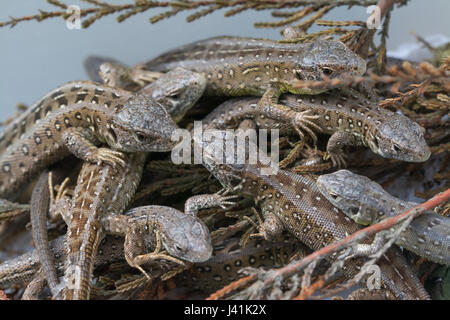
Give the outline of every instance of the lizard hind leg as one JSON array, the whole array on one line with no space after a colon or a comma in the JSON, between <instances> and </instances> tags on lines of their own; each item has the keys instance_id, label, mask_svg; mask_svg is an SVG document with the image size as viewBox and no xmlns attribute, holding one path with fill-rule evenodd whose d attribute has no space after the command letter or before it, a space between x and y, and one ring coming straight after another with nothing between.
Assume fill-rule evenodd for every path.
<instances>
[{"instance_id":1,"label":"lizard hind leg","mask_svg":"<svg viewBox=\"0 0 450 320\"><path fill-rule=\"evenodd\" d=\"M70 218L68 215L71 205L71 200L68 196L68 194L72 194L72 190L67 187L67 185L71 179L67 178L62 182L60 186L53 186L53 175L50 171L48 177L48 182L50 197L49 215L49 219L52 223L62 217L67 224L70 222ZM57 193L55 197L55 189Z\"/></svg>"},{"instance_id":2,"label":"lizard hind leg","mask_svg":"<svg viewBox=\"0 0 450 320\"><path fill-rule=\"evenodd\" d=\"M249 236L252 237L261 237L266 240L271 241L279 237L284 229L276 215L271 212L263 210L263 214L265 219L263 221L255 209L253 209L257 217L259 224L256 226L259 232Z\"/></svg>"},{"instance_id":3,"label":"lizard hind leg","mask_svg":"<svg viewBox=\"0 0 450 320\"><path fill-rule=\"evenodd\" d=\"M162 244L160 228L158 222L157 225L155 232L156 243L153 252L149 253L145 253L146 246L144 241L143 232L147 232L147 230L143 230L138 226L134 225L129 227L125 237L125 242L124 246L125 258L128 264L142 272L150 281L151 277L148 274L141 266L145 264L160 259L168 260L180 265L185 266L184 262L167 254L161 252L162 250Z\"/></svg>"}]
</instances>

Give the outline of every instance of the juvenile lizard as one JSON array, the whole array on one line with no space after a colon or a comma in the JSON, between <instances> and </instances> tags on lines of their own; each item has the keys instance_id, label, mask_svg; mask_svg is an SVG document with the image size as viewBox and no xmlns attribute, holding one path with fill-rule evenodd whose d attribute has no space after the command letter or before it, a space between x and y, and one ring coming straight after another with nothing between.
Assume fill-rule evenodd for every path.
<instances>
[{"instance_id":1,"label":"juvenile lizard","mask_svg":"<svg viewBox=\"0 0 450 320\"><path fill-rule=\"evenodd\" d=\"M65 290L65 298L70 299L84 299L89 296L90 282L90 277L97 246L102 236L100 218L107 213L113 213L120 214L125 208L135 191L139 183L147 154L137 153L123 156L127 159L125 168L113 168L109 166L95 166L85 163L79 175L78 181L70 211L73 216L69 221L67 248L68 252L68 264L65 278L68 285L77 286L75 290ZM205 82L201 75L182 69L176 69L166 74L153 84L140 91L142 95L151 97L157 101L169 106L172 113L183 112L185 108L193 105L201 95L204 89ZM48 279L55 279L56 277L48 249L48 244L44 242L35 244L44 252L42 263ZM32 204L32 210L42 217L45 208ZM49 280L52 291L56 293L55 281ZM41 235L37 235L36 239L46 239ZM46 203L38 198L35 203Z\"/></svg>"},{"instance_id":2,"label":"juvenile lizard","mask_svg":"<svg viewBox=\"0 0 450 320\"><path fill-rule=\"evenodd\" d=\"M368 146L374 152L382 157L397 159L404 161L417 162L427 161L431 153L429 148L424 138L424 129L405 116L383 109L379 108L356 92L351 93L341 90L335 90L314 96L296 95L283 95L280 102L293 110L300 112L309 110L318 118L314 121L322 130L324 134L331 135L327 144L327 151L334 165L345 165L345 160L343 148L346 145L359 145ZM219 129L229 128L237 125L244 119L252 118L258 128L267 129L280 129L282 133L290 130L287 126L268 118L257 116L249 117L249 110L256 110L258 100L253 98L240 98L226 101L209 114L203 121L207 123L214 120L214 126Z\"/></svg>"},{"instance_id":3,"label":"juvenile lizard","mask_svg":"<svg viewBox=\"0 0 450 320\"><path fill-rule=\"evenodd\" d=\"M300 44L284 44L269 40L223 36L204 40L185 45L161 55L145 64L149 70L164 72L176 67L182 67L205 75L207 82L205 94L215 96L243 96L247 95L262 96L255 109L250 111L293 126L303 138L302 128L315 138L309 127L318 128L314 123L315 117L310 115L308 110L301 112L293 111L288 107L277 103L280 95L286 92L297 94L317 94L324 89L295 88L295 84L300 80L338 79L349 75L358 76L363 74L367 70L365 61L339 41L318 41Z\"/></svg>"},{"instance_id":4,"label":"juvenile lizard","mask_svg":"<svg viewBox=\"0 0 450 320\"><path fill-rule=\"evenodd\" d=\"M375 102L371 101L356 91L344 90L334 90L316 95L282 95L279 103L294 111L302 113L309 110L315 118L315 128L327 135L331 135L327 145L327 153L335 166L345 166L345 155L343 149L344 145L361 145L370 147L373 151L383 157L412 162L422 162L427 160L431 153L429 148L424 139L424 129L407 117L378 107ZM292 131L292 126L257 113L259 98L241 98L227 101L215 109L209 116L216 120L221 129L228 128L246 118L253 118L259 128L279 128L284 131ZM101 63L106 61L110 68L121 74L132 74L134 69L128 69L119 63L107 58L91 57L87 60L91 69L99 70ZM121 82L120 78L113 81Z\"/></svg>"},{"instance_id":5,"label":"juvenile lizard","mask_svg":"<svg viewBox=\"0 0 450 320\"><path fill-rule=\"evenodd\" d=\"M225 150L224 145L226 139L222 140L218 139L211 142L202 140L198 141L203 147L203 164L219 181L223 187L230 190L238 188L241 195L254 198L259 204L264 220L260 229L260 233L265 239L270 240L279 236L282 231L286 230L313 250L318 250L359 230L358 225L351 220L322 196L318 189L314 178L309 176L301 176L289 171L279 169L277 173L271 175L261 174L262 163L253 164L240 164L235 154L234 161L224 161L225 155L216 150ZM418 279L408 267L404 259L402 261L406 264L389 262L395 259L402 259L402 257L395 257L396 253L393 248L378 262L381 268L381 277L384 284L395 297L403 299L428 299L428 295ZM355 261L342 269L348 278L355 275L359 266ZM399 278L398 274L402 274L403 278ZM215 126L210 124L210 128Z\"/></svg>"},{"instance_id":6,"label":"juvenile lizard","mask_svg":"<svg viewBox=\"0 0 450 320\"><path fill-rule=\"evenodd\" d=\"M140 266L155 259L167 258L176 261L172 257L194 263L208 260L212 252L211 240L207 227L200 219L195 216L184 213L172 208L163 206L145 206L135 208L122 215L107 215L102 218L102 224L107 234L123 237L121 238L109 237L101 244L99 252L95 259L95 266L102 265L125 259L131 266L140 268ZM28 282L33 279L40 267L37 249L6 262L0 264L0 288L7 288L15 284L20 284ZM63 265L66 258L65 245L65 235L51 242L52 253L56 259L58 270L63 271ZM168 254L158 252L158 246ZM65 214L66 220L71 218Z\"/></svg>"},{"instance_id":7,"label":"juvenile lizard","mask_svg":"<svg viewBox=\"0 0 450 320\"><path fill-rule=\"evenodd\" d=\"M176 125L161 105L143 95L135 95L126 91L112 88L89 81L76 81L67 83L53 90L38 101L17 119L7 126L0 136L0 198L13 197L19 188L46 167L72 153L85 161L95 163L124 164L121 151L133 152L142 151L168 151L174 146L170 139L172 132L176 129ZM100 143L108 145L113 149L97 147Z\"/></svg>"},{"instance_id":8,"label":"juvenile lizard","mask_svg":"<svg viewBox=\"0 0 450 320\"><path fill-rule=\"evenodd\" d=\"M342 210L345 214L356 222L364 225L377 223L383 219L400 214L416 206L419 203L404 201L389 194L377 183L364 176L359 175L346 170L340 170L329 174L321 175L317 180L317 185L321 193L335 206ZM422 257L437 263L450 265L450 219L430 211L414 219L395 243Z\"/></svg>"}]
</instances>

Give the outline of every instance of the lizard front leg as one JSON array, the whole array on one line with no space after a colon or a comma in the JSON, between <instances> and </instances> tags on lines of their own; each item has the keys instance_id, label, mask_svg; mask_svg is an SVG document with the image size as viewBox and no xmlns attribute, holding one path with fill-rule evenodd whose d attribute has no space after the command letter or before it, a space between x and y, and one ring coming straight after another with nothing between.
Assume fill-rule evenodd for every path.
<instances>
[{"instance_id":1,"label":"lizard front leg","mask_svg":"<svg viewBox=\"0 0 450 320\"><path fill-rule=\"evenodd\" d=\"M125 167L126 164L124 160L124 156L122 152L116 151L106 148L100 148L95 145L97 140L90 130L85 128L70 127L63 133L63 137L65 145L69 150L72 153L77 157L85 161L99 164L106 163L114 166L118 165Z\"/></svg>"},{"instance_id":2,"label":"lizard front leg","mask_svg":"<svg viewBox=\"0 0 450 320\"><path fill-rule=\"evenodd\" d=\"M264 221L260 226L259 231L259 235L261 235L265 240L272 241L280 236L284 229L284 228L277 216L272 212L268 210L263 210Z\"/></svg>"},{"instance_id":3,"label":"lizard front leg","mask_svg":"<svg viewBox=\"0 0 450 320\"><path fill-rule=\"evenodd\" d=\"M329 139L327 145L327 154L324 160L331 159L333 166L338 167L346 167L346 156L344 153L343 149L345 145L360 145L359 141L356 136L350 133L343 131L338 131L333 134Z\"/></svg>"},{"instance_id":4,"label":"lizard front leg","mask_svg":"<svg viewBox=\"0 0 450 320\"><path fill-rule=\"evenodd\" d=\"M311 115L312 111L308 110L300 112L297 112L284 105L278 104L279 97L285 90L283 85L277 83L272 85L263 95L258 104L259 112L268 117L275 120L291 124L297 132L302 140L306 137L303 131L309 134L315 143L317 143L317 137L313 130L320 132L323 130L313 121L321 117L318 115Z\"/></svg>"},{"instance_id":5,"label":"lizard front leg","mask_svg":"<svg viewBox=\"0 0 450 320\"><path fill-rule=\"evenodd\" d=\"M223 189L214 194L205 194L193 196L187 199L185 203L185 213L196 216L200 210L209 208L220 207L225 210L228 206L234 205L234 202L228 200L238 197L238 195L232 195L226 196L230 191L226 189Z\"/></svg>"},{"instance_id":6,"label":"lizard front leg","mask_svg":"<svg viewBox=\"0 0 450 320\"><path fill-rule=\"evenodd\" d=\"M100 66L99 74L105 84L109 86L114 87L125 88L131 85L136 84L142 87L147 84L153 82L159 78L162 73L146 70L144 66L139 64L131 68L118 63L106 62Z\"/></svg>"},{"instance_id":7,"label":"lizard front leg","mask_svg":"<svg viewBox=\"0 0 450 320\"><path fill-rule=\"evenodd\" d=\"M160 229L163 227L156 221L150 221L150 224L154 226L153 230L148 230L147 227L143 227L138 224L130 224L125 236L124 249L125 259L129 265L140 270L149 280L150 277L141 266L150 262L161 259L168 260L180 265L185 265L185 263L181 260L164 253L161 253L162 243ZM154 251L150 253L146 253L146 245L144 240L149 232L154 232L156 242Z\"/></svg>"}]
</instances>

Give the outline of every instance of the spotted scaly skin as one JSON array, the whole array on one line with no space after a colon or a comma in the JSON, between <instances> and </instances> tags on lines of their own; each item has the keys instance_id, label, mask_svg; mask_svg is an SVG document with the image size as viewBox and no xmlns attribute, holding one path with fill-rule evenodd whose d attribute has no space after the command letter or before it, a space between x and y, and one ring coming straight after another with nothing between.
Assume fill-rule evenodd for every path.
<instances>
[{"instance_id":1,"label":"spotted scaly skin","mask_svg":"<svg viewBox=\"0 0 450 320\"><path fill-rule=\"evenodd\" d=\"M246 267L261 268L276 268L285 265L289 260L298 250L302 250L302 254L307 251L299 244L294 242L274 242L252 239L244 246L231 251L227 248L220 250L214 250L214 254L208 261L201 263L197 263L188 270L175 277L176 287L188 288L190 290L198 290L207 294L212 293L243 276L238 271Z\"/></svg>"},{"instance_id":2,"label":"spotted scaly skin","mask_svg":"<svg viewBox=\"0 0 450 320\"><path fill-rule=\"evenodd\" d=\"M278 103L278 99L281 94L287 92L297 94L316 94L325 90L300 88L294 87L299 80L321 80L325 76L330 79L338 79L350 75L355 76L362 75L366 70L366 62L339 41L318 41L301 44L283 44L270 40L232 37L215 37L183 46L163 54L145 64L149 70L164 72L176 67L182 67L186 69L201 73L206 77L207 83L205 94L215 96L262 96L255 110L247 110L290 125L296 129L300 136L304 137L304 131L311 134L310 128L318 127L314 124L315 117L310 115L308 111L303 113L297 112L284 105Z\"/></svg>"},{"instance_id":3,"label":"spotted scaly skin","mask_svg":"<svg viewBox=\"0 0 450 320\"><path fill-rule=\"evenodd\" d=\"M110 215L104 219L104 227L111 233L115 235L125 235L125 258L130 265L135 267L148 262L151 260L151 253L147 258L144 254L153 250L157 247L156 231L160 233L162 246L167 252L169 256L195 263L207 261L211 256L212 252L211 240L208 228L198 217L180 211L170 207L153 205L133 208L123 215Z\"/></svg>"},{"instance_id":4,"label":"spotted scaly skin","mask_svg":"<svg viewBox=\"0 0 450 320\"><path fill-rule=\"evenodd\" d=\"M66 244L66 263L64 279L65 287L62 298L70 300L89 299L91 280L95 258L100 242L105 234L102 225L102 218L106 213L111 214L121 213L131 199L140 181L146 156L144 153L131 153L125 155L127 166L119 169L108 165L96 165L85 162L79 175L73 198L71 202Z\"/></svg>"},{"instance_id":5,"label":"spotted scaly skin","mask_svg":"<svg viewBox=\"0 0 450 320\"><path fill-rule=\"evenodd\" d=\"M312 114L318 116L315 122L324 134L331 135L327 144L327 151L335 166L344 166L345 162L343 147L347 145L360 146L367 146L374 152L382 157L412 162L422 162L427 160L431 153L429 148L424 138L424 129L416 123L405 116L380 108L356 92L340 91L335 90L314 96L296 95L285 95L280 99L281 103L298 112L310 110ZM267 129L280 129L281 133L288 133L293 130L286 125L258 115L250 116L257 106L258 100L253 98L240 98L227 101L219 106L204 119L205 124L213 120L216 127L222 129L234 127L245 119L252 119L258 128Z\"/></svg>"},{"instance_id":6,"label":"spotted scaly skin","mask_svg":"<svg viewBox=\"0 0 450 320\"><path fill-rule=\"evenodd\" d=\"M67 83L53 90L37 102L26 112L5 128L0 137L0 197L6 198L14 196L22 185L30 180L44 168L72 153L83 160L93 163L123 164L120 151L134 152L141 151L169 151L174 144L169 143L172 132L176 129L176 125L161 105L142 95L134 95L126 91L112 88L88 81L76 81ZM105 148L98 148L98 144L105 144L116 151Z\"/></svg>"},{"instance_id":7,"label":"spotted scaly skin","mask_svg":"<svg viewBox=\"0 0 450 320\"><path fill-rule=\"evenodd\" d=\"M224 155L216 150L227 150L224 144L226 140L224 131L222 131L223 139L216 139L210 142L194 137L203 148L203 165L217 178L224 188L231 190L238 188L241 195L253 198L258 203L263 215L264 222L260 229L260 234L267 240L276 239L282 231L286 230L314 251L318 250L344 238L360 229L360 227L327 200L319 191L314 177L298 175L289 171L279 169L271 174L263 174L261 168L268 168L259 161L255 164L241 164L235 152L234 159L223 161ZM429 299L428 295L415 274L409 269L405 259L396 252L395 248L391 248L378 263L381 269L381 280L390 298L409 299ZM343 267L343 271L346 277L350 278L357 273L362 261L357 260ZM204 126L209 129L215 128L215 124L211 123ZM395 259L398 263L392 263ZM401 279L398 274L402 275Z\"/></svg>"},{"instance_id":8,"label":"spotted scaly skin","mask_svg":"<svg viewBox=\"0 0 450 320\"><path fill-rule=\"evenodd\" d=\"M317 181L317 185L321 193L335 206L339 208L357 223L365 225L377 223L384 219L400 214L416 206L419 203L404 201L390 195L380 185L366 177L351 172L347 170L340 170L333 173L320 176ZM430 211L414 219L397 240L396 244L424 258L440 264L450 265L450 219Z\"/></svg>"},{"instance_id":9,"label":"spotted scaly skin","mask_svg":"<svg viewBox=\"0 0 450 320\"><path fill-rule=\"evenodd\" d=\"M321 80L324 73L328 78L338 78L348 75L362 75L366 69L366 62L346 47L343 43L336 41L325 41L321 40L309 43L299 44L283 44L270 40L221 36L195 42L162 54L146 63L148 70L165 72L176 67L180 67L204 74L207 80L206 95L240 96L251 95L261 96L272 87L271 83L281 82L286 83L285 91L293 93L317 93L307 89L295 89L291 86L298 80Z\"/></svg>"},{"instance_id":10,"label":"spotted scaly skin","mask_svg":"<svg viewBox=\"0 0 450 320\"><path fill-rule=\"evenodd\" d=\"M149 261L147 253L155 249L157 242L154 230L155 224L161 234L162 246L171 256L194 263L202 263L210 258L212 251L211 241L209 231L204 223L199 218L179 211L173 208L162 206L145 206L135 208L123 214L112 214L102 217L102 226L108 235L115 235L120 237L107 236L101 244L94 262L94 267L110 264L125 259L134 267L136 262L144 263ZM40 263L37 249L16 258L0 264L0 288L5 289L14 285L23 284L32 280L39 271ZM60 273L64 270L63 265L67 258L65 247L66 236L62 236L50 242L50 248L56 262L56 268ZM71 215L65 211L64 217L67 222Z\"/></svg>"},{"instance_id":11,"label":"spotted scaly skin","mask_svg":"<svg viewBox=\"0 0 450 320\"><path fill-rule=\"evenodd\" d=\"M130 154L124 154L126 166L119 168L106 165L98 166L85 162L81 170L70 208L71 217L65 220L68 222L67 261L65 279L67 287L63 294L65 299L87 299L89 294L93 264L99 242L103 236L101 225L101 219L106 214L121 214L134 194L139 183L146 158L146 153L137 152ZM205 81L202 76L192 72L178 68L162 76L154 83L142 89L140 94L151 98L169 107L170 112L175 115L183 113L199 99L203 92L205 85ZM50 255L48 244L36 243L37 247L43 246L46 253L42 258L44 269L48 278L56 278L55 271L47 267ZM43 214L42 208L36 208L39 214ZM42 201L37 198L36 202L46 203ZM171 145L171 141L167 140L167 145ZM159 122L155 120L155 125L159 125ZM63 214L66 210L60 210ZM43 238L39 235L38 240Z\"/></svg>"}]
</instances>

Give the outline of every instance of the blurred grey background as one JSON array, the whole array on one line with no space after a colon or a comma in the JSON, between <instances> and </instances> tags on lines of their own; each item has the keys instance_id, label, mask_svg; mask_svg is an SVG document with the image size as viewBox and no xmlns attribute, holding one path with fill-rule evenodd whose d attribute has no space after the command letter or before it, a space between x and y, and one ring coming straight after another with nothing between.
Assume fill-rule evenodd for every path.
<instances>
[{"instance_id":1,"label":"blurred grey background","mask_svg":"<svg viewBox=\"0 0 450 320\"><path fill-rule=\"evenodd\" d=\"M49 19L40 23L34 21L21 23L12 29L8 27L0 28L0 120L13 114L16 103L20 102L30 105L53 88L67 81L88 79L81 63L85 57L92 54L113 57L130 65L147 60L166 50L188 42L217 35L233 35L279 39L279 29L254 29L253 22L274 20L267 11L257 12L249 11L230 18L223 18L224 10L214 13L192 23L185 23L187 12L153 25L149 23L148 18L163 10L152 10L132 17L119 25L116 21L116 14L101 19L87 29L75 30L67 30L65 21L60 18ZM415 42L415 38L410 34L411 30L424 37L439 34L450 37L450 0L438 0L428 1L412 0L408 6L393 11L388 42L388 50L395 50L405 43ZM35 14L40 9L48 11L60 10L50 5L43 0L2 0L0 4L0 21L5 21L10 16L18 17ZM349 10L342 8L335 9L324 17L326 19L367 20L366 8L356 7ZM63 3L79 5L83 8L89 7L88 3L71 0ZM111 4L131 3L133 0L108 0Z\"/></svg>"}]
</instances>

